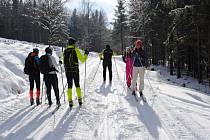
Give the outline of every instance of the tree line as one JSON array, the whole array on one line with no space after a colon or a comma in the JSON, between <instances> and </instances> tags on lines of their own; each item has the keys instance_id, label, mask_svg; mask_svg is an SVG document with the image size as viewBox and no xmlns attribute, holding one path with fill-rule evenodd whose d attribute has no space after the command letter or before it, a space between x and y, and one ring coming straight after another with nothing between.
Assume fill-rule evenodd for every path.
<instances>
[{"instance_id":1,"label":"tree line","mask_svg":"<svg viewBox=\"0 0 210 140\"><path fill-rule=\"evenodd\" d=\"M0 37L11 39L14 39L38 43L61 46L65 46L67 42L69 36L75 37L78 41L80 46L83 48L89 47L88 48L93 51L100 51L104 48L105 44L110 42L110 31L107 27L106 16L104 12L96 9L95 10L93 4L89 1L82 1L83 8L80 10L75 9L72 11L69 10L66 5L71 6L70 2L68 3L62 0L0 0Z\"/></svg>"},{"instance_id":2,"label":"tree line","mask_svg":"<svg viewBox=\"0 0 210 140\"><path fill-rule=\"evenodd\" d=\"M132 44L138 38L142 39L144 43L144 47L148 54L150 62L155 65L161 64L169 68L171 75L177 75L177 79L184 75L188 75L198 79L199 83L208 81L210 84L210 17L209 19L210 11L210 4L209 0L151 0L128 0L127 2L124 0L119 0L115 10L115 18L112 24L113 28L109 29L106 15L103 11L95 9L93 4L88 0L82 0L82 5L81 9L75 9L71 12L65 5L67 1L59 0L0 0L0 37L27 41L36 43L40 43L52 45L65 46L69 36L75 37L82 48L87 48L91 51L95 51L100 52L106 44L111 44L113 50L120 54L121 54L126 47ZM71 1L67 4L71 6Z\"/></svg>"}]
</instances>

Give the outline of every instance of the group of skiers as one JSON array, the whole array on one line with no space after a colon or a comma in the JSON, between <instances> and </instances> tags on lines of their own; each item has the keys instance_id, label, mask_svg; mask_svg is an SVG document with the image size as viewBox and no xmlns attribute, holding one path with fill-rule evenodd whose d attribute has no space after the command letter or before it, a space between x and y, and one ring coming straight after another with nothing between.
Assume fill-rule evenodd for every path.
<instances>
[{"instance_id":1,"label":"group of skiers","mask_svg":"<svg viewBox=\"0 0 210 140\"><path fill-rule=\"evenodd\" d=\"M85 62L89 53L86 49L84 55L82 55L80 51L76 46L76 40L73 38L69 38L68 45L65 49L62 55L63 59L63 61L61 60L57 63L52 55L53 51L52 47L47 47L45 50L46 54L40 57L40 59L38 56L40 51L36 48L32 50L34 51L30 53L29 54L25 61L24 73L29 75L30 89L29 93L30 97L30 104L33 105L34 103L33 91L34 87L34 82L35 80L37 92L36 93L36 104L39 105L40 103L40 71L43 75L46 88L46 92L49 106L53 105L52 104L51 95L51 88L53 88L55 94L57 107L61 107L60 100L58 82L58 80L56 72L58 72L58 66L62 64L64 61L64 65L67 79L68 87L67 94L69 105L71 108L73 105L72 93L72 89L73 81L74 81L76 88L77 97L79 105L82 105L82 94L79 82L79 67L78 58L81 62Z\"/></svg>"},{"instance_id":2,"label":"group of skiers","mask_svg":"<svg viewBox=\"0 0 210 140\"><path fill-rule=\"evenodd\" d=\"M44 78L44 82L46 87L46 92L49 106L53 105L52 104L51 95L51 88L53 88L55 94L57 107L61 107L60 99L58 81L57 74L58 70L58 66L64 65L68 85L67 94L70 109L73 105L72 92L73 80L76 87L76 92L79 105L82 105L82 92L80 87L79 64L79 59L83 64L87 60L89 51L85 49L84 56L76 46L76 40L70 36L68 43L68 45L65 49L62 55L62 59L57 63L55 59L52 55L53 51L52 47L48 47L44 50L46 54L39 58L39 50L36 48L33 49L33 52L29 53L25 61L24 73L29 75L30 88L29 92L30 98L30 104L34 106L34 97L33 93L34 85L34 80L36 84L36 104L39 105L40 103L40 73L42 73ZM142 47L142 41L138 39L135 43L135 47L132 51L130 47L125 52L123 56L123 61L126 62L126 76L127 86L132 89L132 94L135 95L136 86L138 75L140 76L140 84L139 86L140 96L143 96L144 82L144 76L145 68L148 67L148 62L147 57ZM113 52L108 44L106 47L99 55L100 58L103 62L103 78L104 84L106 81L106 70L108 67L109 73L109 83L112 84L112 60Z\"/></svg>"}]
</instances>

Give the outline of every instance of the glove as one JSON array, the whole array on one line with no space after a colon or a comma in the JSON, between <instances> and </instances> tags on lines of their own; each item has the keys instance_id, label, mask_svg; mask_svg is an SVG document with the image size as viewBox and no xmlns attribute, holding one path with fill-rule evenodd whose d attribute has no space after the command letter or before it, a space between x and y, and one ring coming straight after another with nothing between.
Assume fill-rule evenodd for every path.
<instances>
[{"instance_id":1,"label":"glove","mask_svg":"<svg viewBox=\"0 0 210 140\"><path fill-rule=\"evenodd\" d=\"M89 52L86 48L85 53L87 56L89 53Z\"/></svg>"},{"instance_id":2,"label":"glove","mask_svg":"<svg viewBox=\"0 0 210 140\"><path fill-rule=\"evenodd\" d=\"M59 60L59 64L62 64L62 62L63 61Z\"/></svg>"}]
</instances>

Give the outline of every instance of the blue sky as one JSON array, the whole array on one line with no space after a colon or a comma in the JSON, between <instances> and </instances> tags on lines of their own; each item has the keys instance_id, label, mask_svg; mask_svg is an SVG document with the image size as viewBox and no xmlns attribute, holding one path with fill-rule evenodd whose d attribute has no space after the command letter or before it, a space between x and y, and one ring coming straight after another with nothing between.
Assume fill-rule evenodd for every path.
<instances>
[{"instance_id":1,"label":"blue sky","mask_svg":"<svg viewBox=\"0 0 210 140\"><path fill-rule=\"evenodd\" d=\"M91 0L89 1L93 4L93 8L96 9L103 10L106 14L109 21L109 22L113 21L114 15L114 10L117 4L117 0ZM70 0L68 7L70 7L70 9L79 8L81 7L81 1L83 0Z\"/></svg>"}]
</instances>

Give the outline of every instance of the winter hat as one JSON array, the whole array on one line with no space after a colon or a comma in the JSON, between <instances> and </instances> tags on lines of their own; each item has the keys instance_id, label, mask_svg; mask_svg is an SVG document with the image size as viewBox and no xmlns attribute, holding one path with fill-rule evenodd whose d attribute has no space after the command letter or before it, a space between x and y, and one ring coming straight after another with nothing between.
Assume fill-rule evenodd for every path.
<instances>
[{"instance_id":1,"label":"winter hat","mask_svg":"<svg viewBox=\"0 0 210 140\"><path fill-rule=\"evenodd\" d=\"M34 48L33 51L35 53L39 53L39 52L38 48Z\"/></svg>"},{"instance_id":2,"label":"winter hat","mask_svg":"<svg viewBox=\"0 0 210 140\"><path fill-rule=\"evenodd\" d=\"M45 50L46 53L48 54L52 54L52 48L51 47L47 47Z\"/></svg>"},{"instance_id":3,"label":"winter hat","mask_svg":"<svg viewBox=\"0 0 210 140\"><path fill-rule=\"evenodd\" d=\"M141 40L137 40L135 43L135 46L138 47L138 45L140 49L142 46L142 41Z\"/></svg>"},{"instance_id":4,"label":"winter hat","mask_svg":"<svg viewBox=\"0 0 210 140\"><path fill-rule=\"evenodd\" d=\"M68 41L69 46L70 45L73 45L77 42L75 38L71 37L70 37Z\"/></svg>"},{"instance_id":5,"label":"winter hat","mask_svg":"<svg viewBox=\"0 0 210 140\"><path fill-rule=\"evenodd\" d=\"M110 45L106 45L106 49L110 49Z\"/></svg>"}]
</instances>

